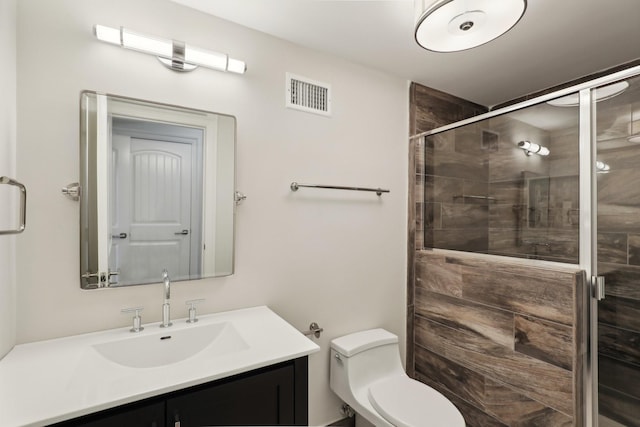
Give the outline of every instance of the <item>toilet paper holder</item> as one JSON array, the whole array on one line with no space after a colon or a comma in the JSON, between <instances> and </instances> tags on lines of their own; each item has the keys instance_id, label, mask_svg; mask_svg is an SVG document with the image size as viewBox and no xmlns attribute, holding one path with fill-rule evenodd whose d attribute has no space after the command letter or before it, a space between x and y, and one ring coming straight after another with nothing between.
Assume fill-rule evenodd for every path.
<instances>
[{"instance_id":1,"label":"toilet paper holder","mask_svg":"<svg viewBox=\"0 0 640 427\"><path fill-rule=\"evenodd\" d=\"M313 335L316 337L314 338L319 338L324 329L320 327L319 326L316 322L312 322L309 326L309 330L303 332L303 334L307 336Z\"/></svg>"}]
</instances>

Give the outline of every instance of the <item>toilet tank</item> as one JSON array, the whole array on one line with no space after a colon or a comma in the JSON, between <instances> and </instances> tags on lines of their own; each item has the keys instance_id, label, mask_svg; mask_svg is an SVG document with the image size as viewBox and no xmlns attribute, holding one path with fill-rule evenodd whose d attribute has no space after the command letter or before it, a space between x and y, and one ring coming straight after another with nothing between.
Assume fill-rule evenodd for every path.
<instances>
[{"instance_id":1,"label":"toilet tank","mask_svg":"<svg viewBox=\"0 0 640 427\"><path fill-rule=\"evenodd\" d=\"M404 371L401 363L397 336L383 329L373 329L355 333L334 339L331 343L331 354L330 387L339 396L348 403L348 396L364 393L372 382L394 375L403 375Z\"/></svg>"}]
</instances>

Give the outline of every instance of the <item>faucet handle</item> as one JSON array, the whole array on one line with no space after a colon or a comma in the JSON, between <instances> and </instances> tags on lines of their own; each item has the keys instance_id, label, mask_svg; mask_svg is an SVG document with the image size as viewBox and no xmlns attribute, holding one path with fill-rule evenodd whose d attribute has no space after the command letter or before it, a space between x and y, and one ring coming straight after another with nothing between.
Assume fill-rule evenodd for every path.
<instances>
[{"instance_id":1,"label":"faucet handle","mask_svg":"<svg viewBox=\"0 0 640 427\"><path fill-rule=\"evenodd\" d=\"M195 299L193 300L189 300L185 302L185 304L190 306L188 311L189 313L189 317L187 321L187 323L194 323L198 321L196 317L196 305L206 300L204 299Z\"/></svg>"},{"instance_id":2,"label":"faucet handle","mask_svg":"<svg viewBox=\"0 0 640 427\"><path fill-rule=\"evenodd\" d=\"M131 329L130 328L130 332L139 332L145 329L141 325L141 317L139 313L145 308L141 307L133 307L131 308L125 308L120 311L123 313L130 313L135 312L135 315L133 317L133 325Z\"/></svg>"}]
</instances>

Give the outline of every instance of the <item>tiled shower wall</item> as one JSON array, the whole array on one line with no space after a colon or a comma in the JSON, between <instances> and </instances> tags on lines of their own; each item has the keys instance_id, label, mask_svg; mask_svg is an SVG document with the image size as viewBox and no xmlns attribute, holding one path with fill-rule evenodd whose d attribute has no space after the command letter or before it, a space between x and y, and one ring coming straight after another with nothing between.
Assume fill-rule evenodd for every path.
<instances>
[{"instance_id":1,"label":"tiled shower wall","mask_svg":"<svg viewBox=\"0 0 640 427\"><path fill-rule=\"evenodd\" d=\"M583 393L584 319L583 307L585 298L582 272L574 268L541 261L530 261L444 250L422 250L416 255L414 335L415 378L431 386L445 395L459 408L469 426L575 426L583 426Z\"/></svg>"},{"instance_id":2,"label":"tiled shower wall","mask_svg":"<svg viewBox=\"0 0 640 427\"><path fill-rule=\"evenodd\" d=\"M459 138L458 150L445 139L425 144L420 140L411 140L410 154L411 188L409 199L408 329L407 370L409 374L437 388L459 407L469 426L504 425L580 425L582 411L576 406L581 400L579 355L584 351L581 330L576 320L581 317L581 276L577 269L555 272L502 262L484 255L471 255L459 258L456 252L422 250L428 240L438 235L423 232L425 228L452 225L451 229L463 229L451 242L464 241L468 235L478 236L471 241L488 243L490 239L490 203L477 203L479 199L464 196L490 196L490 190L497 194L514 194L510 181L521 180L497 175L492 183L491 173L479 146L471 147L476 129ZM411 131L415 134L485 112L484 107L414 84L411 88ZM450 176L441 171L461 160L472 160L471 174ZM449 160L436 164L423 161L425 150L443 149ZM548 308L549 302L560 303L563 307ZM517 195L520 204L523 196L519 187ZM450 213L459 213L460 220L456 220ZM512 154L522 155L521 149Z\"/></svg>"},{"instance_id":3,"label":"tiled shower wall","mask_svg":"<svg viewBox=\"0 0 640 427\"><path fill-rule=\"evenodd\" d=\"M410 134L414 135L487 112L487 108L412 82L410 89ZM423 138L410 140L409 158L409 186L416 191L409 191L409 210L411 217L409 223L409 258L413 257L413 249L424 247L424 220L423 216L424 206L424 187L426 178L425 171L424 153L425 146ZM473 178L466 183L468 185L477 178Z\"/></svg>"},{"instance_id":4,"label":"tiled shower wall","mask_svg":"<svg viewBox=\"0 0 640 427\"><path fill-rule=\"evenodd\" d=\"M640 76L629 80L630 86L625 93L597 105L597 135L598 159L608 164L611 169L609 173L597 175L598 198L598 274L606 276L606 298L599 302L598 322L599 358L599 405L600 413L627 426L640 427L640 191L638 187L640 180L640 146L626 142L627 135L640 133Z\"/></svg>"},{"instance_id":5,"label":"tiled shower wall","mask_svg":"<svg viewBox=\"0 0 640 427\"><path fill-rule=\"evenodd\" d=\"M562 129L547 130L521 121L509 115L503 115L428 137L424 140L424 160L420 159L416 173L424 182L424 213L422 225L425 231L424 246L429 247L576 263L578 259L578 134L577 115L570 118ZM552 155L546 157L534 155L528 156L516 144L521 140L530 140L551 149ZM532 107L538 116L554 115L553 107L544 105Z\"/></svg>"},{"instance_id":6,"label":"tiled shower wall","mask_svg":"<svg viewBox=\"0 0 640 427\"><path fill-rule=\"evenodd\" d=\"M409 172L408 183L409 187L408 198L407 275L408 288L407 295L407 364L406 368L409 375L413 373L413 349L414 302L413 293L415 264L414 262L416 250L424 248L424 187L425 183L424 152L424 139L409 139L409 151L408 168ZM414 135L487 112L488 108L412 82L410 89L410 121L409 125L410 135Z\"/></svg>"}]
</instances>

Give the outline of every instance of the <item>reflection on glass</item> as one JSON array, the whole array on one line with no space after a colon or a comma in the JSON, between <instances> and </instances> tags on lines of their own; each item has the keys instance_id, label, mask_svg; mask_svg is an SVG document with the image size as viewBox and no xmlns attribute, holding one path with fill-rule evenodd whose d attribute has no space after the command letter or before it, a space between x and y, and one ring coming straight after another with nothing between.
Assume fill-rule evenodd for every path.
<instances>
[{"instance_id":1,"label":"reflection on glass","mask_svg":"<svg viewBox=\"0 0 640 427\"><path fill-rule=\"evenodd\" d=\"M557 108L547 104L538 104L530 107L429 136L425 138L424 215L425 247L429 247L578 263L579 172L578 155L579 142L578 109ZM523 141L527 142L528 151L522 145ZM531 155L535 150L540 155Z\"/></svg>"},{"instance_id":2,"label":"reflection on glass","mask_svg":"<svg viewBox=\"0 0 640 427\"><path fill-rule=\"evenodd\" d=\"M82 131L81 270L83 288L132 285L159 282L162 269L168 269L173 280L186 280L233 274L233 251L235 164L235 118L224 115L87 92L82 95L83 118Z\"/></svg>"},{"instance_id":3,"label":"reflection on glass","mask_svg":"<svg viewBox=\"0 0 640 427\"><path fill-rule=\"evenodd\" d=\"M597 161L603 165L598 168L597 181L597 274L605 277L606 297L598 303L598 405L601 425L610 425L640 426L640 388L636 379L640 378L640 189L640 171L638 167L640 156L640 145L634 142L633 135L640 133L640 76L626 81L627 89L615 97L595 103Z\"/></svg>"}]
</instances>

